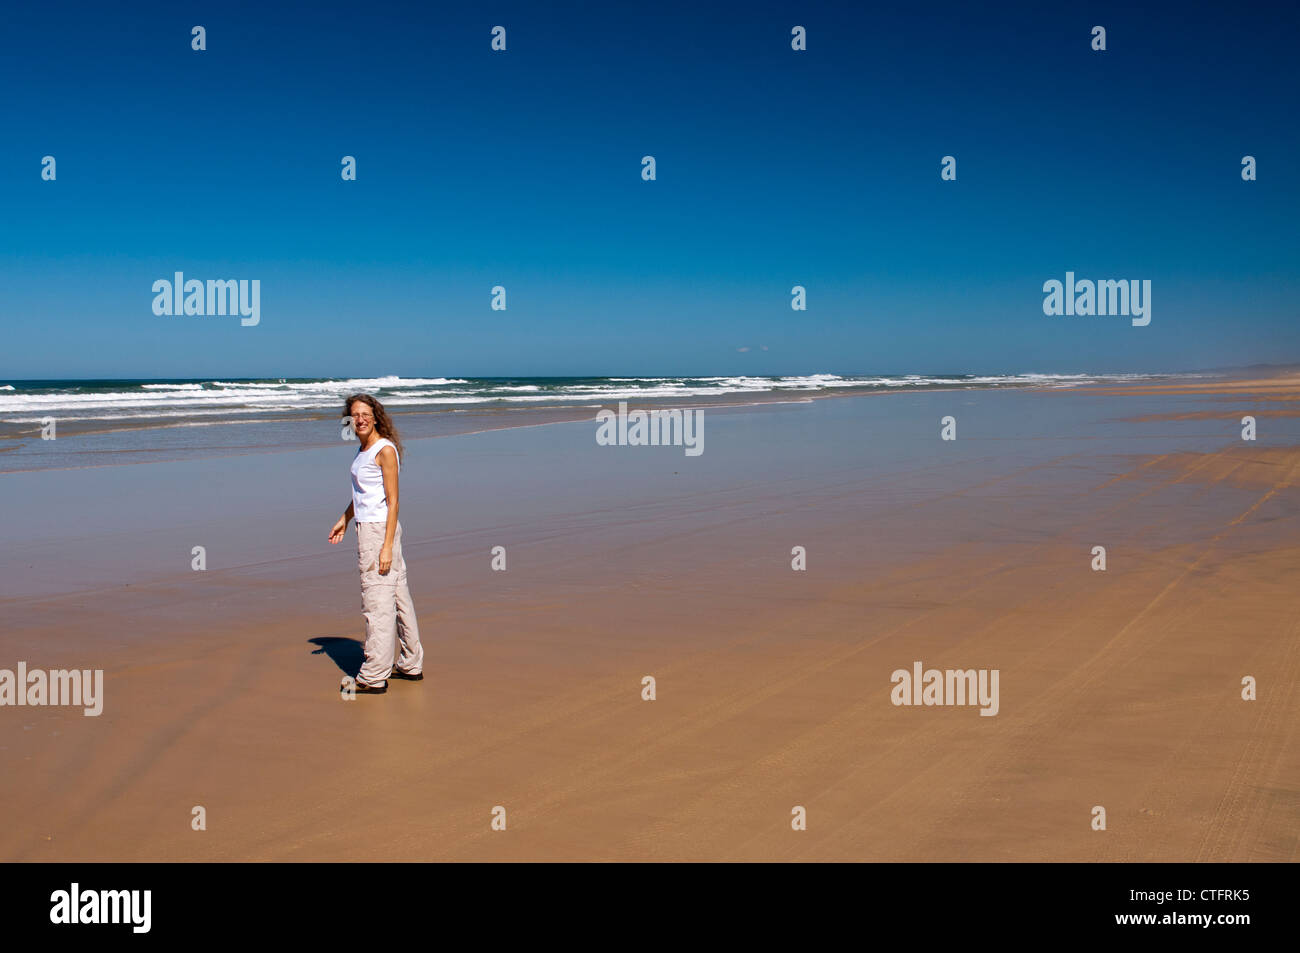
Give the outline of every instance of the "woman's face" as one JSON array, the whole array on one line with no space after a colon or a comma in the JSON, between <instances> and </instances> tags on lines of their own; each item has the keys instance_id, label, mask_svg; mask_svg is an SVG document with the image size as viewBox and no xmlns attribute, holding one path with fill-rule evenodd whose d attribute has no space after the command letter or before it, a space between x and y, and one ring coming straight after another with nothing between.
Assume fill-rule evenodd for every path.
<instances>
[{"instance_id":1,"label":"woman's face","mask_svg":"<svg viewBox=\"0 0 1300 953\"><path fill-rule=\"evenodd\" d=\"M374 429L374 420L373 411L369 405L361 401L353 402L350 413L354 433L363 441Z\"/></svg>"}]
</instances>

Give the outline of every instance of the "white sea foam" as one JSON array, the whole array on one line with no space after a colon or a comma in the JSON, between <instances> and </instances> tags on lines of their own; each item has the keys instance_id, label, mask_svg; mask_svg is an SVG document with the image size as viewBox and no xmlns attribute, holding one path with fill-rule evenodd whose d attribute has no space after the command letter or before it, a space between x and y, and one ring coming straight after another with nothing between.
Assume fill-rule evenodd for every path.
<instances>
[{"instance_id":1,"label":"white sea foam","mask_svg":"<svg viewBox=\"0 0 1300 953\"><path fill-rule=\"evenodd\" d=\"M1036 373L960 377L915 375L897 376L846 376L822 373L774 377L749 376L610 378L526 382L518 379L404 378L393 376L305 381L223 381L171 383L156 382L100 391L81 386L18 391L12 384L0 385L0 422L33 423L48 415L67 420L111 420L195 418L224 415L234 420L256 414L337 412L344 397L358 391L376 393L384 404L400 408L478 405L526 406L544 403L575 406L608 401L756 394L806 393L846 388L887 390L926 387L1076 386L1083 383L1148 379L1162 375L1101 375Z\"/></svg>"}]
</instances>

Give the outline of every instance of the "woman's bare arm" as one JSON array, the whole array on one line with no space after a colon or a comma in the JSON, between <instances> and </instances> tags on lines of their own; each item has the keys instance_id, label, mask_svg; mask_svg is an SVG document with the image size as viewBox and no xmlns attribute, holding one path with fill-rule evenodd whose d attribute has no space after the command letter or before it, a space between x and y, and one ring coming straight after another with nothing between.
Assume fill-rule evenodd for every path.
<instances>
[{"instance_id":1,"label":"woman's bare arm","mask_svg":"<svg viewBox=\"0 0 1300 953\"><path fill-rule=\"evenodd\" d=\"M330 532L329 540L331 544L337 543L343 539L346 533L346 529L349 523L354 517L354 504L350 501L344 514L334 525Z\"/></svg>"},{"instance_id":2,"label":"woman's bare arm","mask_svg":"<svg viewBox=\"0 0 1300 953\"><path fill-rule=\"evenodd\" d=\"M379 555L379 574L387 574L392 564L392 552L398 518L399 503L398 466L397 455L391 446L384 446L376 456L376 460L381 469L388 512L384 542Z\"/></svg>"}]
</instances>

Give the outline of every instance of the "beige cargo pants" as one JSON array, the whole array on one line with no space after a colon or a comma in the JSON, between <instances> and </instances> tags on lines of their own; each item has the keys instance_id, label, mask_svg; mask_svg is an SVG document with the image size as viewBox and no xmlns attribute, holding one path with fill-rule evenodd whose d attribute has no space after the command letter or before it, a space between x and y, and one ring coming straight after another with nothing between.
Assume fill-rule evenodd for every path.
<instances>
[{"instance_id":1,"label":"beige cargo pants","mask_svg":"<svg viewBox=\"0 0 1300 953\"><path fill-rule=\"evenodd\" d=\"M395 533L391 566L388 574L379 573L379 555L384 541L386 526L385 522L357 522L358 560L366 634L364 649L365 659L356 680L359 684L374 686L385 682L391 674L398 645L400 649L396 663L398 670L410 674L422 673L423 655L414 608L407 582L407 573L402 551L402 528L399 521Z\"/></svg>"}]
</instances>

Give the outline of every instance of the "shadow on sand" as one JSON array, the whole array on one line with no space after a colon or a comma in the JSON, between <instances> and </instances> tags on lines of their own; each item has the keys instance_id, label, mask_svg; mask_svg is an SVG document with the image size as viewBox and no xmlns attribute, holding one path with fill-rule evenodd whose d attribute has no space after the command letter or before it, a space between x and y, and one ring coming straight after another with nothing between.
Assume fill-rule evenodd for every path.
<instances>
[{"instance_id":1,"label":"shadow on sand","mask_svg":"<svg viewBox=\"0 0 1300 953\"><path fill-rule=\"evenodd\" d=\"M333 637L318 637L307 640L318 647L311 654L325 654L334 661L343 673L355 679L364 661L363 643L355 638Z\"/></svg>"}]
</instances>

